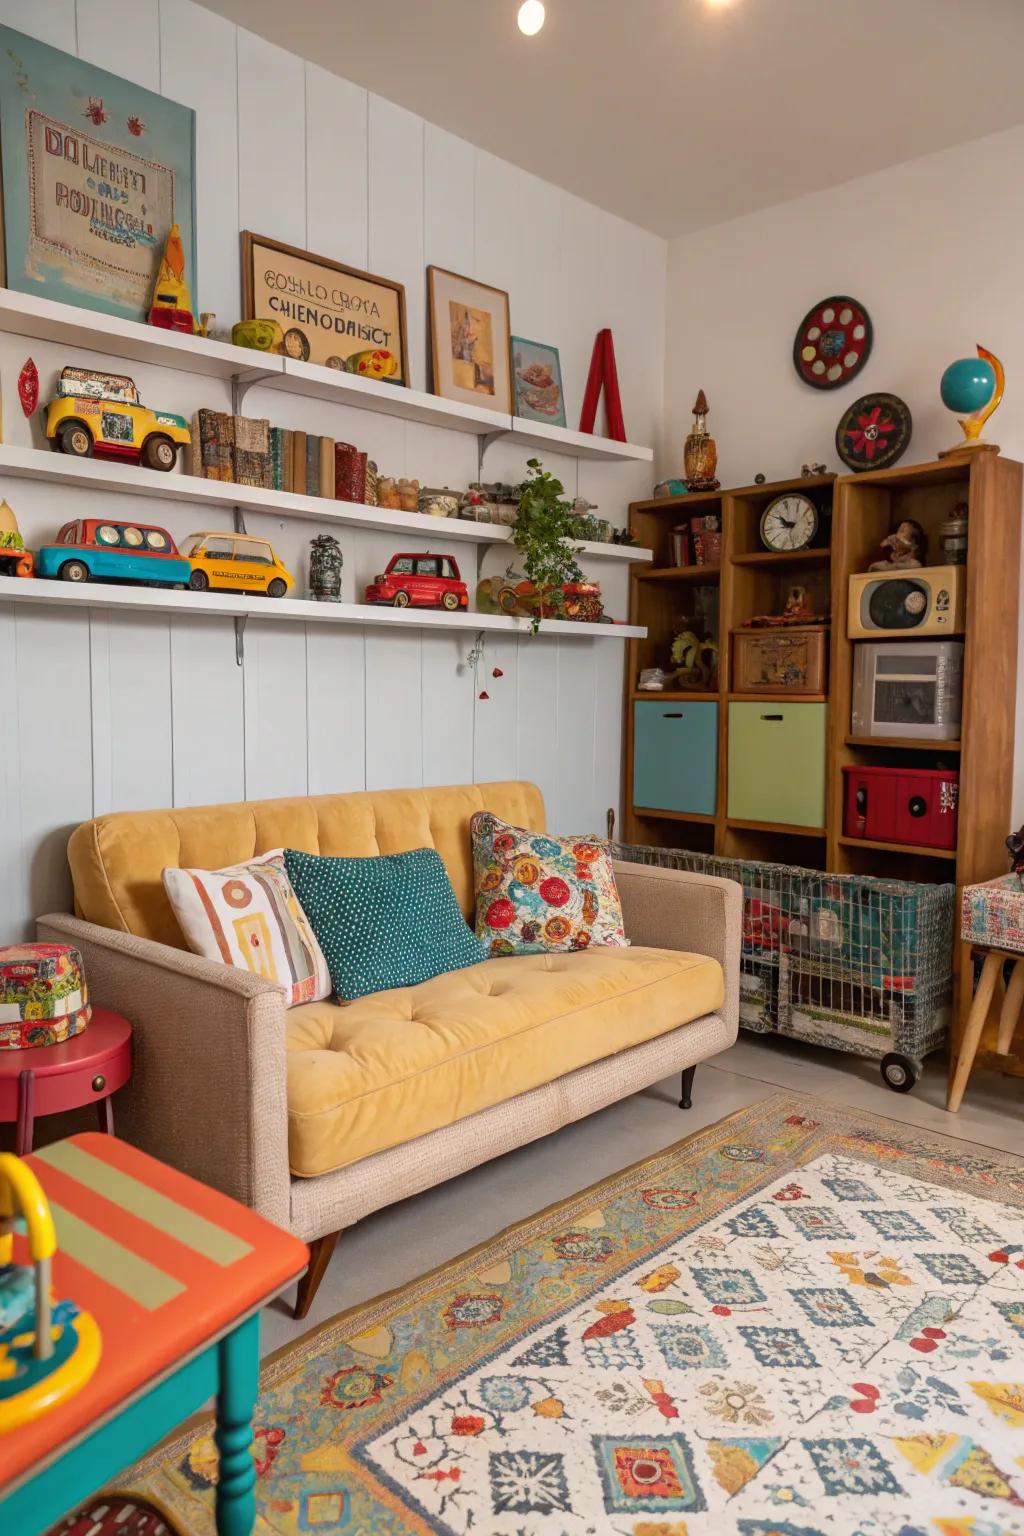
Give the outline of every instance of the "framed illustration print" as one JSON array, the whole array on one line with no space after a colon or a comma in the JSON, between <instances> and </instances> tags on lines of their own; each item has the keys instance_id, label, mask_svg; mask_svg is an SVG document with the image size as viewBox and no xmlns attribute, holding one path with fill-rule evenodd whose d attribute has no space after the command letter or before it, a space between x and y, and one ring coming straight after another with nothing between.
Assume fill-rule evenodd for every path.
<instances>
[{"instance_id":1,"label":"framed illustration print","mask_svg":"<svg viewBox=\"0 0 1024 1536\"><path fill-rule=\"evenodd\" d=\"M295 247L247 231L242 234L242 307L245 320L274 320L282 327L284 355L385 380L408 387L405 293L402 283L378 277Z\"/></svg>"},{"instance_id":2,"label":"framed illustration print","mask_svg":"<svg viewBox=\"0 0 1024 1536\"><path fill-rule=\"evenodd\" d=\"M512 362L515 399L514 414L520 418L566 427L566 419L558 350L553 347L512 336Z\"/></svg>"},{"instance_id":3,"label":"framed illustration print","mask_svg":"<svg viewBox=\"0 0 1024 1536\"><path fill-rule=\"evenodd\" d=\"M192 110L8 27L0 27L0 156L2 160L4 282L11 289L136 320L147 319L153 283L171 224L179 224L186 261L186 279L196 288L195 114Z\"/></svg>"},{"instance_id":4,"label":"framed illustration print","mask_svg":"<svg viewBox=\"0 0 1024 1536\"><path fill-rule=\"evenodd\" d=\"M431 265L428 269L428 291L433 364L433 390L439 396L512 414L512 395L509 302L508 293Z\"/></svg>"}]
</instances>

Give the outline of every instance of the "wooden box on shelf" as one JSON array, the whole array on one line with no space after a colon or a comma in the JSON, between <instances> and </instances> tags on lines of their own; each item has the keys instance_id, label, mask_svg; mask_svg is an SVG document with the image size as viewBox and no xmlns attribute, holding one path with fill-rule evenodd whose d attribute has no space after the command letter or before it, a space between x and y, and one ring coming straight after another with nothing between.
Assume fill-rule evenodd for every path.
<instances>
[{"instance_id":1,"label":"wooden box on shelf","mask_svg":"<svg viewBox=\"0 0 1024 1536\"><path fill-rule=\"evenodd\" d=\"M774 629L740 629L732 634L732 676L735 691L743 693L778 692L821 694L827 689L827 626L796 626Z\"/></svg>"}]
</instances>

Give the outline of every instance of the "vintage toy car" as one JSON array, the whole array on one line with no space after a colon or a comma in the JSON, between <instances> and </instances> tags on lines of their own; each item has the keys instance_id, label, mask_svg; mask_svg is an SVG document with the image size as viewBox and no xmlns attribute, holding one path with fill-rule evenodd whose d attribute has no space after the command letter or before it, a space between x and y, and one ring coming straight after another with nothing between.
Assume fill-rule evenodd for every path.
<instances>
[{"instance_id":1,"label":"vintage toy car","mask_svg":"<svg viewBox=\"0 0 1024 1536\"><path fill-rule=\"evenodd\" d=\"M46 414L46 435L56 450L79 457L93 456L117 458L167 472L174 467L178 448L192 442L186 419L178 414L152 411L141 404L136 386L130 377L66 366L59 377L56 397L48 404Z\"/></svg>"},{"instance_id":2,"label":"vintage toy car","mask_svg":"<svg viewBox=\"0 0 1024 1536\"><path fill-rule=\"evenodd\" d=\"M284 597L294 586L294 580L268 542L251 536L232 532L202 532L189 535L183 542L182 551L190 563L189 586L194 591L216 590L261 593L273 598Z\"/></svg>"},{"instance_id":3,"label":"vintage toy car","mask_svg":"<svg viewBox=\"0 0 1024 1536\"><path fill-rule=\"evenodd\" d=\"M590 582L568 583L548 589L542 601L531 581L512 573L483 578L477 587L477 606L479 611L534 618L542 617L583 622L606 622L599 584Z\"/></svg>"},{"instance_id":4,"label":"vintage toy car","mask_svg":"<svg viewBox=\"0 0 1024 1536\"><path fill-rule=\"evenodd\" d=\"M398 607L440 607L452 612L468 608L468 588L461 578L457 562L450 554L395 554L384 572L365 588L365 599L368 603Z\"/></svg>"},{"instance_id":5,"label":"vintage toy car","mask_svg":"<svg viewBox=\"0 0 1024 1536\"><path fill-rule=\"evenodd\" d=\"M169 532L156 526L99 519L80 519L66 524L59 530L56 543L40 547L36 561L37 575L79 583L95 580L107 582L137 582L150 585L184 588L188 583L191 569L188 561L181 557Z\"/></svg>"}]
</instances>

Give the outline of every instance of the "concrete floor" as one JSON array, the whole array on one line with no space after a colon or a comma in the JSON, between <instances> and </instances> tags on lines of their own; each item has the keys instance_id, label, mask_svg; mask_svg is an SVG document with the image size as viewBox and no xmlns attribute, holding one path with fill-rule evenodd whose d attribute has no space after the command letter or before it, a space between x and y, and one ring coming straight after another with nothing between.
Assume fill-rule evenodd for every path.
<instances>
[{"instance_id":1,"label":"concrete floor","mask_svg":"<svg viewBox=\"0 0 1024 1536\"><path fill-rule=\"evenodd\" d=\"M946 1081L942 1059L933 1058L913 1093L897 1095L883 1085L876 1064L780 1038L742 1035L734 1047L697 1070L692 1110L678 1110L678 1076L412 1199L383 1210L343 1234L307 1319L297 1324L290 1315L291 1292L265 1311L263 1322L263 1351L268 1354L346 1308L406 1283L534 1213L732 1113L782 1090L803 1092L986 1147L1024 1154L1024 1081L981 1070L970 1084L960 1114L951 1116L943 1109Z\"/></svg>"}]
</instances>

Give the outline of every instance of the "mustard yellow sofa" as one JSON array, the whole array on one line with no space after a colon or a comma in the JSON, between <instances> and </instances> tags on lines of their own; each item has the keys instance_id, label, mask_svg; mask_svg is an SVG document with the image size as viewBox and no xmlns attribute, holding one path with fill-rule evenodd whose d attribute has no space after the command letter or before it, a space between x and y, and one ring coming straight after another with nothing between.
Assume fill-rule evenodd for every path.
<instances>
[{"instance_id":1,"label":"mustard yellow sofa","mask_svg":"<svg viewBox=\"0 0 1024 1536\"><path fill-rule=\"evenodd\" d=\"M299 1291L296 1315L305 1315L340 1231L381 1206L416 1193L681 1070L686 1104L695 1064L734 1042L738 1018L741 889L731 881L625 864L616 867L630 947L498 959L342 1006L328 1001L287 1008L272 982L189 953L160 880L165 866L221 868L281 845L331 855L368 856L434 846L443 858L465 915L474 910L469 819L483 808L516 825L544 831L543 797L530 783L511 783L359 793L101 816L75 829L68 846L77 915L48 915L37 923L40 938L72 942L81 950L93 999L126 1015L135 1027L135 1072L117 1102L118 1132L138 1146L250 1205L312 1244L313 1260Z\"/></svg>"}]
</instances>

